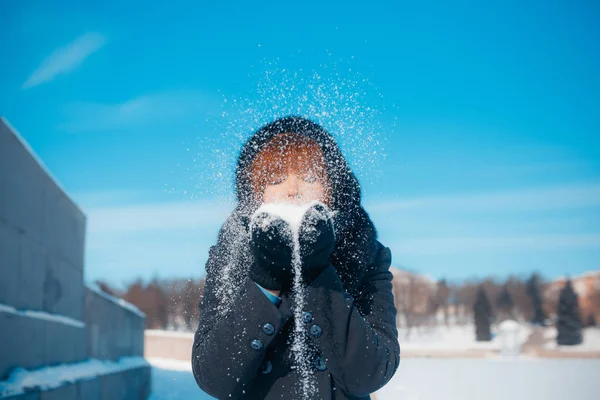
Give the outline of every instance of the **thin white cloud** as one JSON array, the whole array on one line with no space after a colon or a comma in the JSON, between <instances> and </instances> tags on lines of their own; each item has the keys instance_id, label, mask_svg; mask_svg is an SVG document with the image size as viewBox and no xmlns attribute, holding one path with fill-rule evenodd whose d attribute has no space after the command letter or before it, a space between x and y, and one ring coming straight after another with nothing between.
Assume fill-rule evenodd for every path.
<instances>
[{"instance_id":1,"label":"thin white cloud","mask_svg":"<svg viewBox=\"0 0 600 400\"><path fill-rule=\"evenodd\" d=\"M222 224L233 208L233 204L225 203L180 201L176 202L167 202L151 204L137 204L115 207L93 208L86 211L88 223L88 230L93 233L139 232L153 230L163 230L190 229L203 226L214 226Z\"/></svg>"},{"instance_id":2,"label":"thin white cloud","mask_svg":"<svg viewBox=\"0 0 600 400\"><path fill-rule=\"evenodd\" d=\"M209 247L216 243L216 231L205 237L195 234L190 234L185 237L172 238L168 236L161 237L139 238L131 234L97 248L88 247L86 257L86 280L91 281L98 279L107 280L112 283L130 281L135 277L141 277L147 279L155 275L163 277L177 277L200 276L205 273L204 267L209 251Z\"/></svg>"},{"instance_id":3,"label":"thin white cloud","mask_svg":"<svg viewBox=\"0 0 600 400\"><path fill-rule=\"evenodd\" d=\"M61 128L73 132L98 131L113 129L127 129L171 121L187 116L205 117L219 111L220 103L217 99L200 91L192 90L180 90L154 93L140 96L122 102L112 103L75 102L67 107L66 114L66 122Z\"/></svg>"},{"instance_id":4,"label":"thin white cloud","mask_svg":"<svg viewBox=\"0 0 600 400\"><path fill-rule=\"evenodd\" d=\"M391 246L393 251L401 255L439 255L456 254L472 252L498 252L531 250L544 251L549 251L565 249L600 249L600 234L583 234L563 235L553 234L551 235L537 235L506 237L446 237L424 238L407 238Z\"/></svg>"},{"instance_id":5,"label":"thin white cloud","mask_svg":"<svg viewBox=\"0 0 600 400\"><path fill-rule=\"evenodd\" d=\"M386 244L393 244L394 250L403 255L456 255L474 252L494 254L499 252L522 251L545 252L557 249L600 249L600 235L594 227L594 215L587 214L587 210L600 208L600 183L564 185L538 188L446 196L408 198L395 201L370 202L366 205ZM573 214L574 210L585 214Z\"/></svg>"},{"instance_id":6,"label":"thin white cloud","mask_svg":"<svg viewBox=\"0 0 600 400\"><path fill-rule=\"evenodd\" d=\"M596 183L588 184L566 185L547 187L487 193L480 193L461 195L411 198L389 201L371 202L368 206L368 210L378 213L387 213L398 210L454 210L504 212L555 210L566 209L573 209L600 206L600 184Z\"/></svg>"},{"instance_id":7,"label":"thin white cloud","mask_svg":"<svg viewBox=\"0 0 600 400\"><path fill-rule=\"evenodd\" d=\"M599 187L595 185L571 185L527 191L513 191L471 196L446 196L434 198L414 199L407 203L391 203L398 211L396 218L390 219L390 203L373 203L369 211L379 205L378 216L386 215L376 225L380 230L387 231L383 243L392 249L395 259L401 262L418 263L422 258L433 257L437 263L448 262L468 256L485 257L493 264L494 258L515 253L547 257L555 251L566 251L575 253L600 251L600 232L585 229L578 216L566 229L562 220L552 221L542 227L536 226L539 220L523 221L531 224L530 229L512 225L508 220L502 230L492 226L497 219L480 222L479 218L463 220L465 213L454 213L455 208L463 211L472 209L489 210L492 215L502 211L537 210L540 206L550 210L570 210L578 207L598 204ZM202 274L209 247L215 243L218 230L235 205L231 202L177 201L149 203L143 201L144 194L130 191L113 191L104 193L80 193L75 199L87 199L90 205L83 208L88 217L87 256L89 268L86 276L95 278L105 276L114 279L127 278L138 275L147 277L155 273L164 276L170 275L195 276ZM437 208L442 208L441 212L457 218L446 221L433 217L426 220L418 215L425 216ZM403 216L417 214L409 225ZM444 229L434 229L438 224L449 225ZM469 229L458 229L465 224L473 224ZM522 221L518 214L513 223Z\"/></svg>"},{"instance_id":8,"label":"thin white cloud","mask_svg":"<svg viewBox=\"0 0 600 400\"><path fill-rule=\"evenodd\" d=\"M105 45L107 40L104 35L97 33L85 33L67 45L56 50L42 62L42 63L25 82L22 87L24 89L31 88L52 80L59 75L68 73L79 67L84 61L89 56L100 49Z\"/></svg>"},{"instance_id":9,"label":"thin white cloud","mask_svg":"<svg viewBox=\"0 0 600 400\"><path fill-rule=\"evenodd\" d=\"M126 205L95 206L84 210L87 216L86 257L87 262L86 279L93 280L100 278L107 278L112 281L127 280L135 276L149 277L154 274L161 275L197 276L204 273L204 263L208 254L209 247L215 243L219 229L233 208L233 204L226 201L217 202L197 201L176 201L149 203L138 202L142 194L131 191L110 191L103 194L98 192L90 193L88 198L96 202L105 201L110 205L123 196L130 200ZM84 194L80 193L78 198L85 198Z\"/></svg>"},{"instance_id":10,"label":"thin white cloud","mask_svg":"<svg viewBox=\"0 0 600 400\"><path fill-rule=\"evenodd\" d=\"M89 210L95 208L102 208L110 206L120 206L126 204L131 204L156 194L152 192L129 189L119 189L115 190L77 192L71 193L70 197L81 207L85 210Z\"/></svg>"}]
</instances>

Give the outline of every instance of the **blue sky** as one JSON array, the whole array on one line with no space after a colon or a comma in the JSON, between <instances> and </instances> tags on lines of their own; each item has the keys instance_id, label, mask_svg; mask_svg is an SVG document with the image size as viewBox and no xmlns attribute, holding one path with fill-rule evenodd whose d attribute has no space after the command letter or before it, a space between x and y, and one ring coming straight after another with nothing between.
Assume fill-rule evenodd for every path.
<instances>
[{"instance_id":1,"label":"blue sky","mask_svg":"<svg viewBox=\"0 0 600 400\"><path fill-rule=\"evenodd\" d=\"M264 121L294 111L319 120L337 137L363 185L365 204L379 231L381 241L392 248L394 264L436 277L456 279L489 275L523 274L536 270L551 278L600 268L600 88L599 7L591 2L556 4L512 1L475 5L470 2L395 2L341 3L303 2L302 6L268 2L262 5L171 1L163 5L129 2L108 2L99 6L79 2L3 1L0 6L0 113L20 132L88 217L86 278L123 283L137 276L199 276L217 231L231 207L232 168L241 142Z\"/></svg>"}]
</instances>

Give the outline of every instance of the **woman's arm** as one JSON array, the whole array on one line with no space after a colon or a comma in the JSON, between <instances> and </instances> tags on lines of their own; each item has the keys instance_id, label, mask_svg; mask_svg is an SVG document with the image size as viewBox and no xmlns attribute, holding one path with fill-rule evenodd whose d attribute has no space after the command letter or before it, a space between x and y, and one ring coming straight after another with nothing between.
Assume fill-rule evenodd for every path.
<instances>
[{"instance_id":1,"label":"woman's arm","mask_svg":"<svg viewBox=\"0 0 600 400\"><path fill-rule=\"evenodd\" d=\"M220 246L213 246L210 251L209 258L206 266L207 276L204 296L199 306L200 318L198 329L195 335L192 353L192 367L195 379L200 388L212 396L219 398L236 397L249 385L259 372L260 366L267 348L290 316L274 305L254 282L248 279L240 284L241 288L233 301L229 311L224 317L218 311L219 302L216 296L217 272L226 259Z\"/></svg>"},{"instance_id":2,"label":"woman's arm","mask_svg":"<svg viewBox=\"0 0 600 400\"><path fill-rule=\"evenodd\" d=\"M348 394L359 397L373 393L387 383L394 374L399 364L400 354L396 324L396 310L394 304L392 289L392 275L389 269L391 262L391 251L378 243L379 248L375 263L366 273L360 291L360 297L355 300L345 293L341 281L334 268L330 265L307 289L307 299L305 311L312 313L313 320L307 325L309 336L320 351L329 371L341 389ZM319 327L312 329L313 324Z\"/></svg>"}]
</instances>

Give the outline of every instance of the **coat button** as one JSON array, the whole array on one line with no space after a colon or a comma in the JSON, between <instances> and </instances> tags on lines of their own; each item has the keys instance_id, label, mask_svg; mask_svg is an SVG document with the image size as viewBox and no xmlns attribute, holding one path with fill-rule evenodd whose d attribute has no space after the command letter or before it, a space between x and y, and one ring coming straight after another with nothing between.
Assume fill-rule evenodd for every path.
<instances>
[{"instance_id":1,"label":"coat button","mask_svg":"<svg viewBox=\"0 0 600 400\"><path fill-rule=\"evenodd\" d=\"M312 313L308 312L303 312L302 317L303 322L307 324L312 322L313 321L313 317Z\"/></svg>"},{"instance_id":2,"label":"coat button","mask_svg":"<svg viewBox=\"0 0 600 400\"><path fill-rule=\"evenodd\" d=\"M322 371L326 370L327 367L325 361L319 356L317 356L314 360L314 365L317 370Z\"/></svg>"},{"instance_id":3,"label":"coat button","mask_svg":"<svg viewBox=\"0 0 600 400\"><path fill-rule=\"evenodd\" d=\"M313 325L310 330L310 333L315 337L320 337L322 334L322 328L318 325Z\"/></svg>"},{"instance_id":4,"label":"coat button","mask_svg":"<svg viewBox=\"0 0 600 400\"><path fill-rule=\"evenodd\" d=\"M253 350L258 351L262 349L263 348L263 344L262 341L258 340L259 339L254 339L253 341L252 339L251 346Z\"/></svg>"},{"instance_id":5,"label":"coat button","mask_svg":"<svg viewBox=\"0 0 600 400\"><path fill-rule=\"evenodd\" d=\"M268 335L272 335L275 331L273 324L267 323L263 326L263 332Z\"/></svg>"},{"instance_id":6,"label":"coat button","mask_svg":"<svg viewBox=\"0 0 600 400\"><path fill-rule=\"evenodd\" d=\"M268 361L263 362L261 372L264 374L269 374L272 370L272 364L271 362L267 360Z\"/></svg>"}]
</instances>

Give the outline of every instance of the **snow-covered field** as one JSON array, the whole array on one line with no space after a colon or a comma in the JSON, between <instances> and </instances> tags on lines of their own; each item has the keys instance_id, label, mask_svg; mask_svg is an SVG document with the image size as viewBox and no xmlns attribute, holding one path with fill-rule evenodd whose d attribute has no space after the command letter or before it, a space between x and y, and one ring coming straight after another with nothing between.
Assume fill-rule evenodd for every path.
<instances>
[{"instance_id":1,"label":"snow-covered field","mask_svg":"<svg viewBox=\"0 0 600 400\"><path fill-rule=\"evenodd\" d=\"M213 398L200 390L194 379L191 368L191 362L155 358L148 359L152 367L152 393L148 400L166 400L189 399L205 400Z\"/></svg>"},{"instance_id":2,"label":"snow-covered field","mask_svg":"<svg viewBox=\"0 0 600 400\"><path fill-rule=\"evenodd\" d=\"M408 337L405 328L399 328L399 340L402 350L407 354L433 355L441 353L461 353L466 354L470 351L482 350L487 351L499 351L501 346L501 340L496 326L492 327L492 340L488 342L476 342L475 337L475 328L471 324L462 326L442 326L427 328L413 329ZM543 330L543 339L544 343L540 344L541 348L548 350L557 350L567 352L579 352L583 353L600 352L600 328L587 328L583 330L583 343L575 346L557 346L556 341L557 332L555 327L537 328ZM526 343L534 328L527 324L520 324L518 336L518 341L521 346Z\"/></svg>"},{"instance_id":3,"label":"snow-covered field","mask_svg":"<svg viewBox=\"0 0 600 400\"><path fill-rule=\"evenodd\" d=\"M399 340L402 351L416 353L422 352L435 354L435 351L462 351L477 350L496 351L500 349L501 343L497 326L492 326L492 340L488 342L477 342L475 338L475 328L472 324L462 325L413 328L408 336L406 328L398 328ZM558 349L567 351L600 352L600 328L586 328L583 332L584 341L581 345L561 347L557 346L555 341L556 335L556 328L547 326L544 330L545 349ZM146 337L193 339L194 334L190 332L182 332L158 330L145 330ZM532 327L528 324L520 324L518 335L518 342L522 345L527 341L532 331ZM190 345L185 341L185 353Z\"/></svg>"},{"instance_id":4,"label":"snow-covered field","mask_svg":"<svg viewBox=\"0 0 600 400\"><path fill-rule=\"evenodd\" d=\"M599 398L600 359L555 359L523 357L516 359L503 359L497 352L500 346L499 339L496 334L491 342L479 343L475 341L474 329L472 325L413 330L407 340L404 329L399 330L401 348L404 354L425 354L456 353L469 355L469 351L486 350L486 358L404 358L396 375L386 386L377 393L377 400L483 400L517 400L561 400L565 399L590 400ZM198 388L193 378L189 361L180 361L160 359L148 359L153 367L153 391L150 400L170 400L187 398L212 399ZM564 350L587 352L600 350L600 329L587 328L584 332L584 344L577 346L570 346ZM544 337L547 341L544 348L555 349L554 339L556 333L555 328L545 328ZM532 330L528 325L522 325L518 336L521 344L525 342Z\"/></svg>"},{"instance_id":5,"label":"snow-covered field","mask_svg":"<svg viewBox=\"0 0 600 400\"><path fill-rule=\"evenodd\" d=\"M545 339L548 340L544 347L552 350L557 349L561 351L578 352L600 351L600 328L587 328L583 330L583 341L580 345L568 346L557 346L556 341L557 330L553 327L548 327L544 333Z\"/></svg>"},{"instance_id":6,"label":"snow-covered field","mask_svg":"<svg viewBox=\"0 0 600 400\"><path fill-rule=\"evenodd\" d=\"M425 350L428 351L453 351L476 350L498 350L500 347L500 342L497 334L493 336L493 340L489 342L477 342L475 336L475 329L472 324L457 326L442 326L412 329L408 338L406 328L399 328L399 341L402 350L411 351ZM522 345L527 339L532 331L529 325L522 324L519 331L519 341Z\"/></svg>"},{"instance_id":7,"label":"snow-covered field","mask_svg":"<svg viewBox=\"0 0 600 400\"><path fill-rule=\"evenodd\" d=\"M402 361L399 369L394 377L377 395L377 400L509 400L563 400L568 399L587 400L598 399L598 382L600 367L600 360L585 360L569 359L565 360L543 359L492 360L488 359L408 359Z\"/></svg>"},{"instance_id":8,"label":"snow-covered field","mask_svg":"<svg viewBox=\"0 0 600 400\"><path fill-rule=\"evenodd\" d=\"M600 360L580 360L574 359L560 360L538 359L497 360L483 359L408 359L402 361L399 370L391 381L377 393L377 400L536 400L562 400L567 399L588 400L598 400L598 371L600 371ZM169 400L193 398L202 400L213 398L200 391L195 382L188 362L154 359L149 359L153 369L153 390L150 400Z\"/></svg>"}]
</instances>

